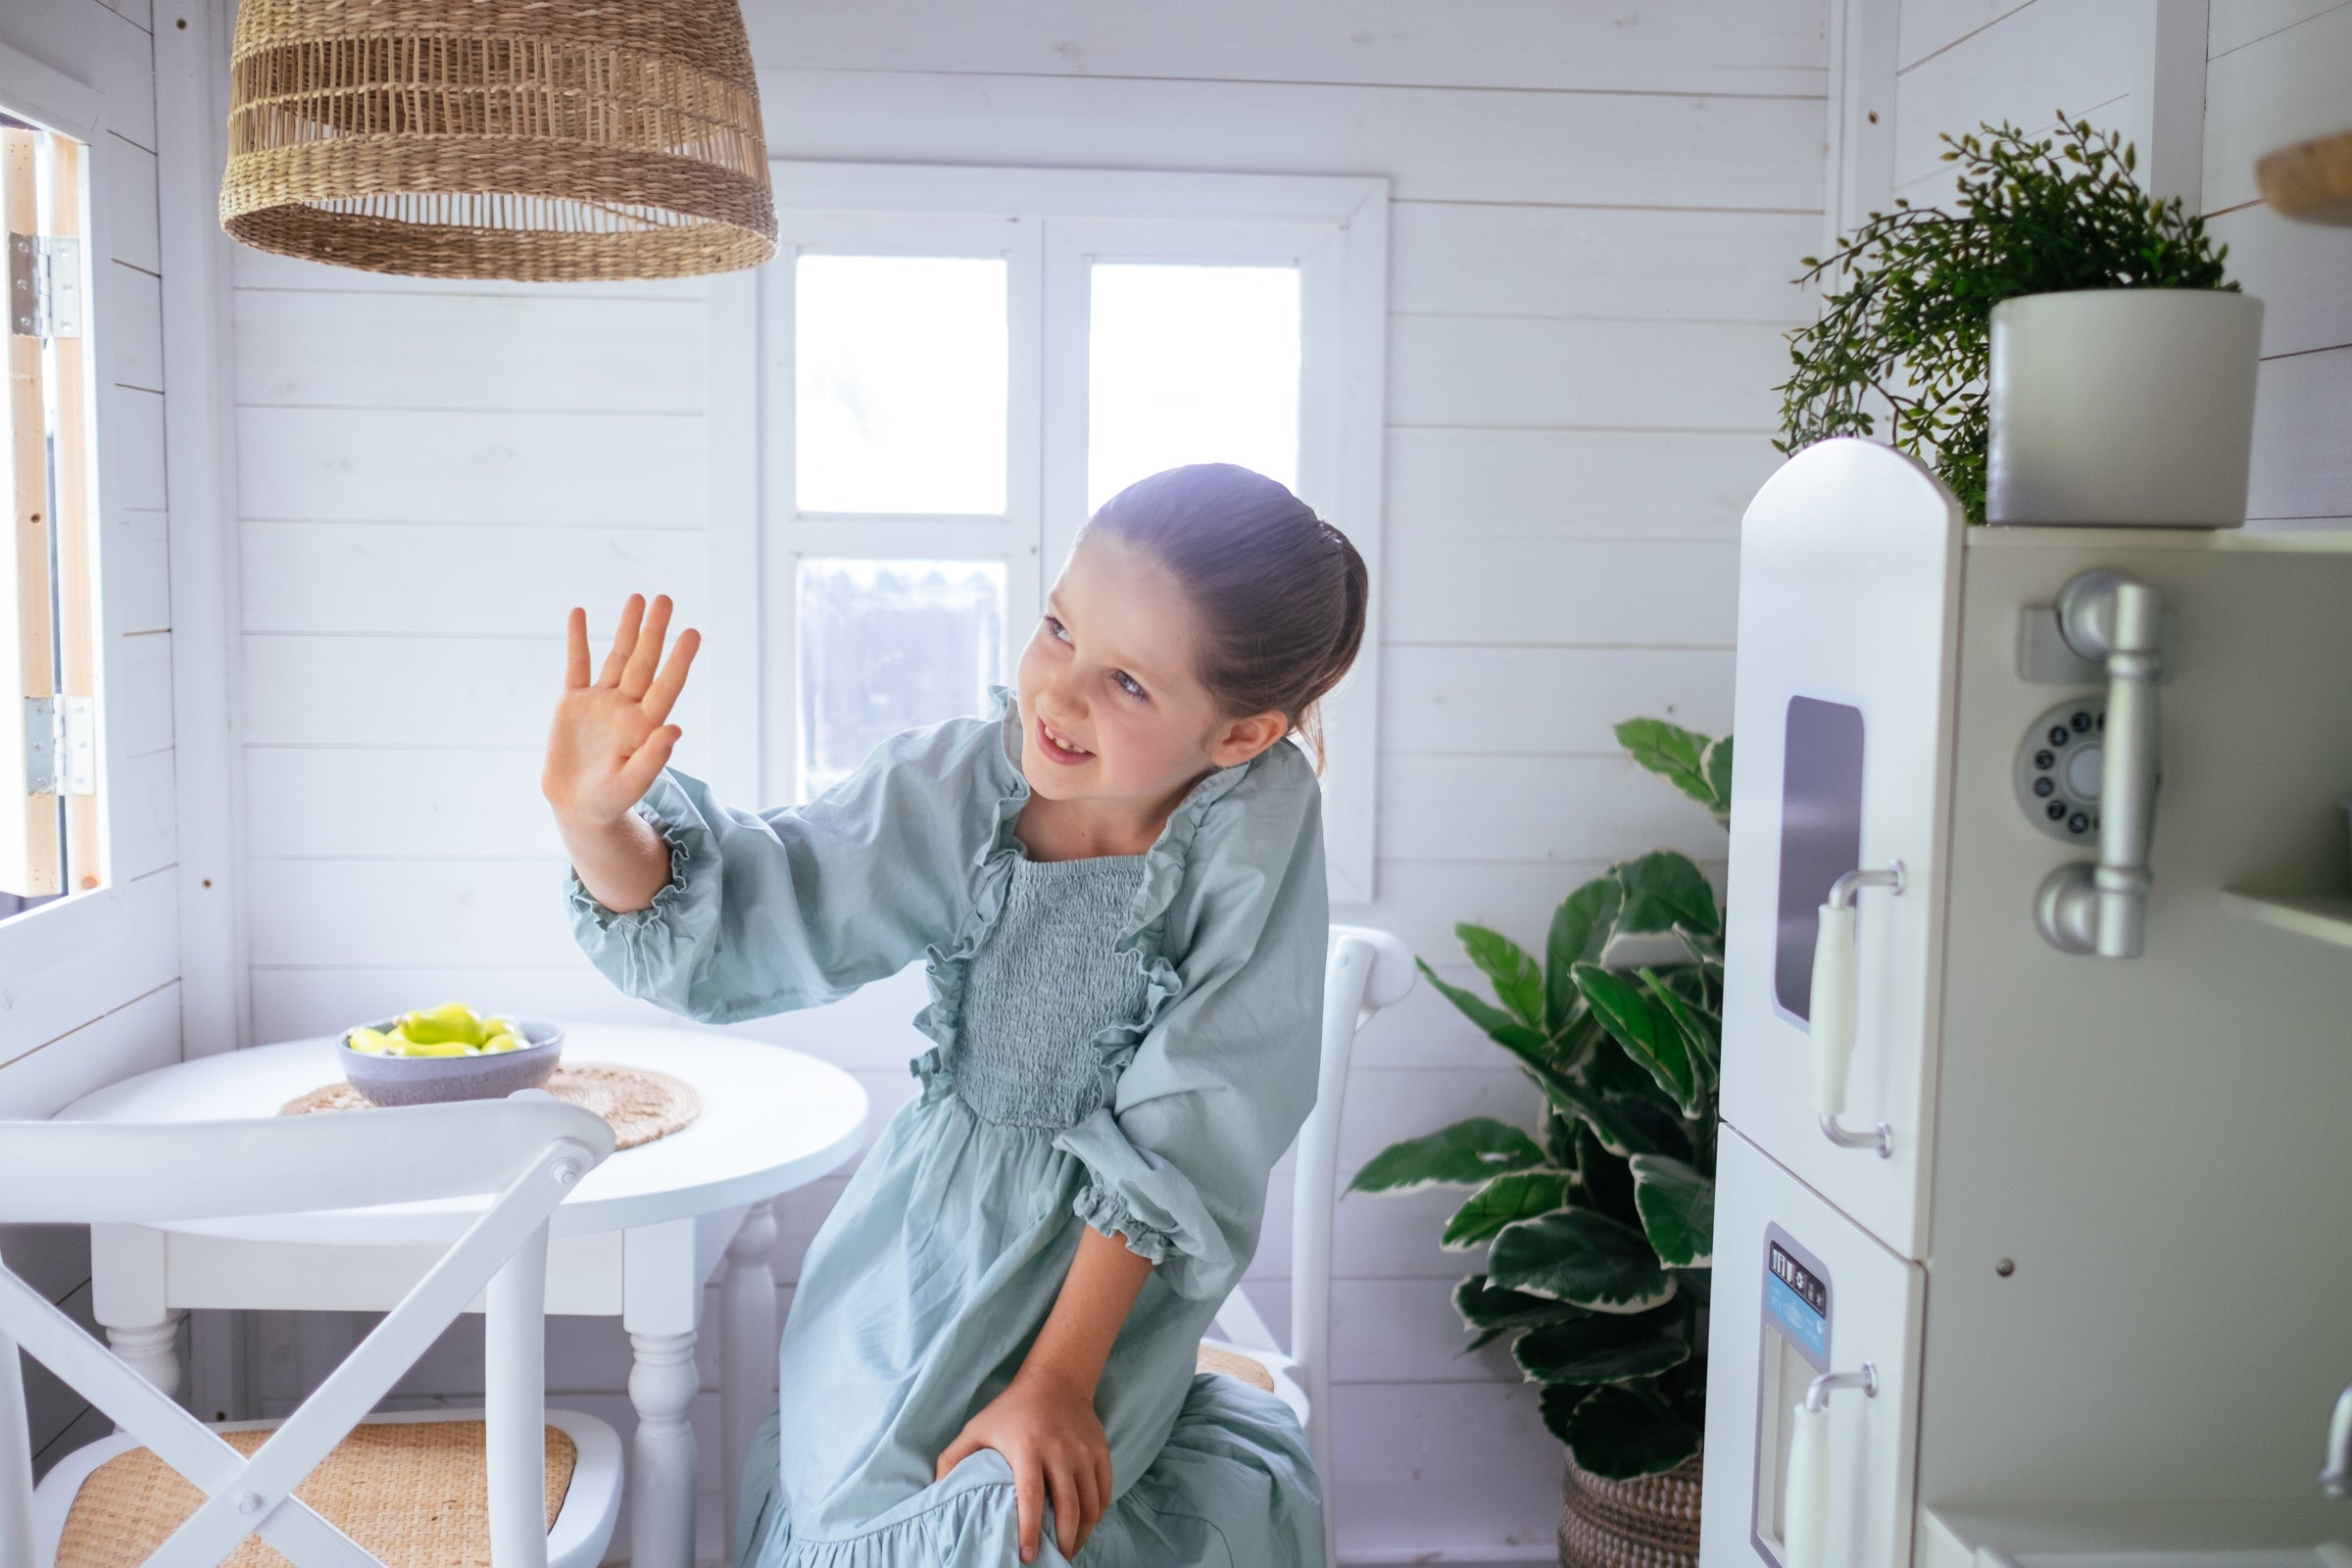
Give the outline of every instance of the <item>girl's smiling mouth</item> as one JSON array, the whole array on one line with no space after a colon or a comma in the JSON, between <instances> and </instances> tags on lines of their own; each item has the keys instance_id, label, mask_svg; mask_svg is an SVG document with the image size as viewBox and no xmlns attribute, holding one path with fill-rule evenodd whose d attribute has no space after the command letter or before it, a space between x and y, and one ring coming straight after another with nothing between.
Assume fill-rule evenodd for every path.
<instances>
[{"instance_id":1,"label":"girl's smiling mouth","mask_svg":"<svg viewBox=\"0 0 2352 1568\"><path fill-rule=\"evenodd\" d=\"M1042 751L1053 760L1063 765L1079 765L1094 760L1094 753L1066 744L1052 731L1041 717L1036 720L1036 731Z\"/></svg>"}]
</instances>

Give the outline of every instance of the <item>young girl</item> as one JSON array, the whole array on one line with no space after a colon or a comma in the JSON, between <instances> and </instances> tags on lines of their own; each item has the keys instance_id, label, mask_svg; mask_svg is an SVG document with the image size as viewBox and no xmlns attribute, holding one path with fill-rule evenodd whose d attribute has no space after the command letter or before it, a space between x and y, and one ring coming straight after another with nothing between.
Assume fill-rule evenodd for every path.
<instances>
[{"instance_id":1,"label":"young girl","mask_svg":"<svg viewBox=\"0 0 2352 1568\"><path fill-rule=\"evenodd\" d=\"M1106 502L1082 530L1017 667L1017 693L992 686L991 710L888 738L852 776L807 805L747 813L665 763L681 730L666 720L700 639L689 627L656 675L670 602L630 597L601 677L590 685L583 611L569 612L567 683L552 727L543 785L572 858L567 896L576 939L620 989L681 1014L719 1023L823 1004L923 957L933 1001L913 1021L935 1044L909 1063L921 1091L888 1121L808 1248L781 1339L781 1408L747 1464L734 1556L740 1568L1004 1568L1014 1561L1101 1568L1321 1568L1321 1489L1294 1416L1272 1394L1194 1368L1198 1343L1256 1250L1269 1172L1315 1100L1328 912L1320 822L1318 701L1352 663L1363 633L1366 569L1348 541L1276 482L1232 465L1200 465L1147 477Z\"/></svg>"}]
</instances>

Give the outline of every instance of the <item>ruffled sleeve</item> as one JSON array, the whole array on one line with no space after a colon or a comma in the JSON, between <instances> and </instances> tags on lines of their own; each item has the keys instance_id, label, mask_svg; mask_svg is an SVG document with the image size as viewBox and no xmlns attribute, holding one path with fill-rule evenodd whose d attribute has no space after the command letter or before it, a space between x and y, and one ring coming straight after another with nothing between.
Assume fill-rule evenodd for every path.
<instances>
[{"instance_id":1,"label":"ruffled sleeve","mask_svg":"<svg viewBox=\"0 0 2352 1568\"><path fill-rule=\"evenodd\" d=\"M953 931L965 904L970 864L993 824L1003 747L1001 719L966 718L902 732L881 743L853 774L808 804L749 812L716 802L706 782L667 766L632 809L660 832L670 853L670 879L644 908L617 913L593 897L567 862L566 883L570 929L597 968L625 993L699 1021L722 1023L828 1003L900 969Z\"/></svg>"},{"instance_id":2,"label":"ruffled sleeve","mask_svg":"<svg viewBox=\"0 0 2352 1568\"><path fill-rule=\"evenodd\" d=\"M1167 876L1137 945L1171 991L1133 1049L1106 1102L1054 1139L1087 1165L1090 1180L1072 1206L1089 1225L1155 1262L1162 1278L1184 1298L1221 1300L1239 1280L1257 1248L1270 1170L1292 1143L1316 1098L1329 915L1317 780L1296 746L1280 741L1220 794L1181 806L1161 846L1170 863L1147 867L1146 899L1155 876Z\"/></svg>"}]
</instances>

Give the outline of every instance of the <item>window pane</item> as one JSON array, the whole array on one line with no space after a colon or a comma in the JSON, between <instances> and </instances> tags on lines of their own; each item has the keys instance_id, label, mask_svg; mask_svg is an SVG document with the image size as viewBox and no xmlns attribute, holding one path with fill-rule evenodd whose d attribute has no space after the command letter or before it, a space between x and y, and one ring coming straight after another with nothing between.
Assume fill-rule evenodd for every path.
<instances>
[{"instance_id":1,"label":"window pane","mask_svg":"<svg viewBox=\"0 0 2352 1568\"><path fill-rule=\"evenodd\" d=\"M796 491L801 512L1002 514L1006 504L1007 267L1002 258L929 258L802 255L796 270Z\"/></svg>"},{"instance_id":2,"label":"window pane","mask_svg":"<svg viewBox=\"0 0 2352 1568\"><path fill-rule=\"evenodd\" d=\"M1299 275L1296 267L1103 264L1092 267L1088 491L1090 512L1128 483L1170 466L1199 462L1228 462L1247 466L1295 488L1298 464L1299 373Z\"/></svg>"},{"instance_id":3,"label":"window pane","mask_svg":"<svg viewBox=\"0 0 2352 1568\"><path fill-rule=\"evenodd\" d=\"M1006 571L1002 563L813 560L801 562L798 574L801 796L811 797L854 771L878 742L904 729L986 710L986 686L1001 681Z\"/></svg>"}]
</instances>

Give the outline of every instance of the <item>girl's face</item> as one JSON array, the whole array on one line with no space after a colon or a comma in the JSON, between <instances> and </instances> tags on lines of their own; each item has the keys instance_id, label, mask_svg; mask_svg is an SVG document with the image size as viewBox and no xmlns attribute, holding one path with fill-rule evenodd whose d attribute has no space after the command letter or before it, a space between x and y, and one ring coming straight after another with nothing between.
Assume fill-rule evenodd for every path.
<instances>
[{"instance_id":1,"label":"girl's face","mask_svg":"<svg viewBox=\"0 0 2352 1568\"><path fill-rule=\"evenodd\" d=\"M1224 714L1198 676L1197 633L1191 607L1179 583L1153 560L1111 536L1089 534L1080 542L1048 595L1044 613L1018 663L1017 689L1024 729L1021 768L1035 794L1049 799L1125 805L1147 814L1165 808L1203 773L1245 760L1285 735L1288 723L1278 711L1237 718Z\"/></svg>"}]
</instances>

